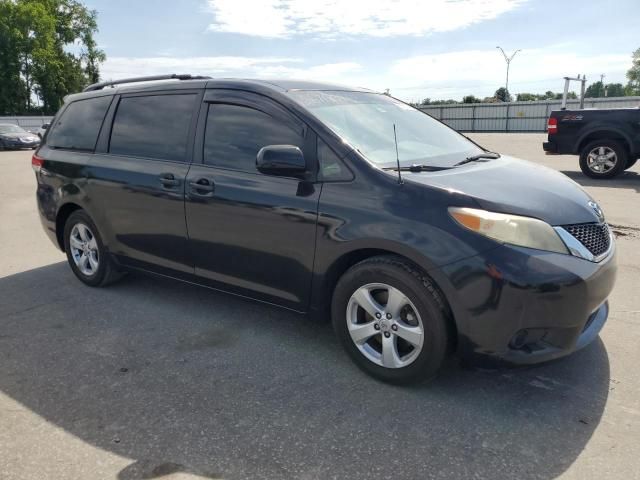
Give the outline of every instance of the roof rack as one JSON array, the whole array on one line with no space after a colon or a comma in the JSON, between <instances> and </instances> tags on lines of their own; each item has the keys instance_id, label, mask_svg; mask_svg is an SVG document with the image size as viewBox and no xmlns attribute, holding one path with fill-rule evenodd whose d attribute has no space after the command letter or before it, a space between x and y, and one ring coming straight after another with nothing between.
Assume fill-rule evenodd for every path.
<instances>
[{"instance_id":1,"label":"roof rack","mask_svg":"<svg viewBox=\"0 0 640 480\"><path fill-rule=\"evenodd\" d=\"M188 74L171 74L169 75L161 75L151 76L135 77L96 83L92 84L84 88L83 92L93 91L102 89L108 86L114 86L120 84L144 82L162 80L168 80L172 79L185 80L210 79L212 77L204 76L195 76Z\"/></svg>"}]
</instances>

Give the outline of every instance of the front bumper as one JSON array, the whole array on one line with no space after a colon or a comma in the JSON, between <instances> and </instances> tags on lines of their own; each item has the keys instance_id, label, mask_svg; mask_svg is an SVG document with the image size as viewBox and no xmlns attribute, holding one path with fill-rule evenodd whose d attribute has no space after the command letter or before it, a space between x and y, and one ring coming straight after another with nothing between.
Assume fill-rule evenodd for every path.
<instances>
[{"instance_id":1,"label":"front bumper","mask_svg":"<svg viewBox=\"0 0 640 480\"><path fill-rule=\"evenodd\" d=\"M434 272L434 279L441 285L452 309L458 332L458 354L476 363L495 365L534 364L565 356L589 344L604 326L609 310L607 299L615 282L616 270L616 253L614 244L608 256L598 263L572 256L511 246L502 246L485 253L441 268Z\"/></svg>"}]
</instances>

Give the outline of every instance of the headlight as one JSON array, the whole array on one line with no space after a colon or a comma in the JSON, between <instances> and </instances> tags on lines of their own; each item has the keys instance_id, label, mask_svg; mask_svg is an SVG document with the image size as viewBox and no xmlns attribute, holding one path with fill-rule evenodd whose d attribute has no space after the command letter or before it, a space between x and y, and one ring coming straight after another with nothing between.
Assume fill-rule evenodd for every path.
<instances>
[{"instance_id":1,"label":"headlight","mask_svg":"<svg viewBox=\"0 0 640 480\"><path fill-rule=\"evenodd\" d=\"M554 229L546 222L533 218L515 215L505 214L470 208L451 207L448 212L463 227L500 242L531 248L567 254L570 252Z\"/></svg>"}]
</instances>

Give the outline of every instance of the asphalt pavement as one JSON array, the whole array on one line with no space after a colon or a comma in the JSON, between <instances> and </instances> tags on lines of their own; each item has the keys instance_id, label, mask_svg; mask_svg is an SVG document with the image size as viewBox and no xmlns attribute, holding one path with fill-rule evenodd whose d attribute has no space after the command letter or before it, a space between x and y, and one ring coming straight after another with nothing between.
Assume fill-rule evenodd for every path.
<instances>
[{"instance_id":1,"label":"asphalt pavement","mask_svg":"<svg viewBox=\"0 0 640 480\"><path fill-rule=\"evenodd\" d=\"M470 136L489 148L557 168L585 187L600 203L618 238L619 278L611 299L611 318L597 341L568 358L533 368L485 371L463 366L453 359L434 383L412 387L394 387L369 378L354 366L333 337L330 325L272 307L165 279L133 275L110 287L96 290L80 284L42 231L35 202L35 178L30 166L31 152L0 152L0 373L0 479L284 479L421 479L436 478L529 479L640 478L640 252L640 164L612 182L591 181L580 173L575 156L545 156L541 149L542 134L475 134Z\"/></svg>"}]
</instances>

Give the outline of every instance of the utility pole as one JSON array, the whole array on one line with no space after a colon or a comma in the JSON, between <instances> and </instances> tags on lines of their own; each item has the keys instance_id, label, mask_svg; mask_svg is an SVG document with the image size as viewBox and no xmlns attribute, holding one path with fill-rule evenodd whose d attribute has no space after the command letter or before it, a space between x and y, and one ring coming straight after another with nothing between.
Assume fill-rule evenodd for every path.
<instances>
[{"instance_id":1,"label":"utility pole","mask_svg":"<svg viewBox=\"0 0 640 480\"><path fill-rule=\"evenodd\" d=\"M602 85L604 92L604 97L607 97L607 91L606 87L604 83L604 77L606 76L605 74L601 74L600 76L601 80L600 81Z\"/></svg>"},{"instance_id":2,"label":"utility pole","mask_svg":"<svg viewBox=\"0 0 640 480\"><path fill-rule=\"evenodd\" d=\"M509 70L510 64L513 59L517 53L521 51L520 49L516 50L511 56L508 56L500 46L496 46L496 48L500 50L502 53L506 62L507 67L506 68L506 79L505 88L507 92L507 98L509 98L509 91L508 87L509 79Z\"/></svg>"}]
</instances>

